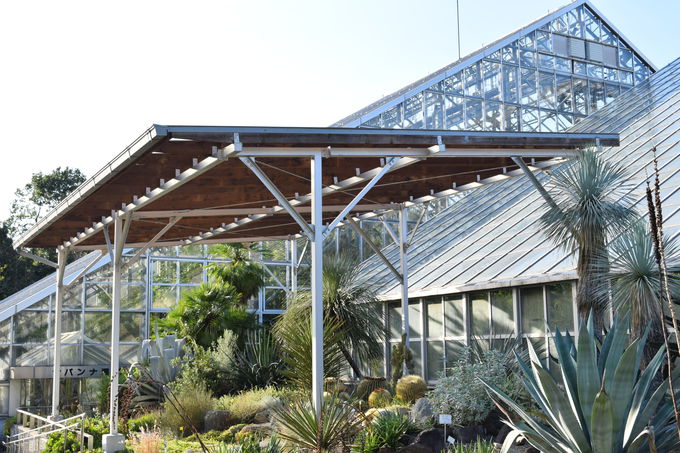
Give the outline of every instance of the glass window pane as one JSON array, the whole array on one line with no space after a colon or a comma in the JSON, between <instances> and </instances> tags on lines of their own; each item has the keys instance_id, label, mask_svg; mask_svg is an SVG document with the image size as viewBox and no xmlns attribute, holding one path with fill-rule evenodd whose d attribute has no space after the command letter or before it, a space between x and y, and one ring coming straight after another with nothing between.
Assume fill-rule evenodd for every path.
<instances>
[{"instance_id":1,"label":"glass window pane","mask_svg":"<svg viewBox=\"0 0 680 453\"><path fill-rule=\"evenodd\" d=\"M525 105L534 106L536 105L538 96L537 95L537 80L536 71L531 69L521 69L521 104Z\"/></svg>"},{"instance_id":2,"label":"glass window pane","mask_svg":"<svg viewBox=\"0 0 680 453\"><path fill-rule=\"evenodd\" d=\"M583 23L585 31L585 38L596 41L600 41L600 27L599 20L587 9L589 8L584 8L583 15Z\"/></svg>"},{"instance_id":3,"label":"glass window pane","mask_svg":"<svg viewBox=\"0 0 680 453\"><path fill-rule=\"evenodd\" d=\"M541 122L540 131L542 132L558 132L556 113L552 111L541 110L540 115Z\"/></svg>"},{"instance_id":4,"label":"glass window pane","mask_svg":"<svg viewBox=\"0 0 680 453\"><path fill-rule=\"evenodd\" d=\"M555 57L554 61L555 65L555 70L558 71L567 72L571 72L572 67L569 59L562 58L558 57Z\"/></svg>"},{"instance_id":5,"label":"glass window pane","mask_svg":"<svg viewBox=\"0 0 680 453\"><path fill-rule=\"evenodd\" d=\"M576 74L586 76L587 74L587 67L585 63L575 62L573 64L573 73Z\"/></svg>"},{"instance_id":6,"label":"glass window pane","mask_svg":"<svg viewBox=\"0 0 680 453\"><path fill-rule=\"evenodd\" d=\"M390 330L390 339L401 339L402 331L402 310L400 304L396 303L388 305L388 314Z\"/></svg>"},{"instance_id":7,"label":"glass window pane","mask_svg":"<svg viewBox=\"0 0 680 453\"><path fill-rule=\"evenodd\" d=\"M111 308L111 295L112 289L110 283L88 283L85 284L85 307L102 308Z\"/></svg>"},{"instance_id":8,"label":"glass window pane","mask_svg":"<svg viewBox=\"0 0 680 453\"><path fill-rule=\"evenodd\" d=\"M283 289L276 289L267 288L265 291L265 310L282 310L286 308L286 291Z\"/></svg>"},{"instance_id":9,"label":"glass window pane","mask_svg":"<svg viewBox=\"0 0 680 453\"><path fill-rule=\"evenodd\" d=\"M587 81L585 80L574 78L573 81L573 96L575 113L582 114L587 114Z\"/></svg>"},{"instance_id":10,"label":"glass window pane","mask_svg":"<svg viewBox=\"0 0 680 453\"><path fill-rule=\"evenodd\" d=\"M631 72L620 70L619 75L621 83L627 84L628 85L632 85L633 83L633 75Z\"/></svg>"},{"instance_id":11,"label":"glass window pane","mask_svg":"<svg viewBox=\"0 0 680 453\"><path fill-rule=\"evenodd\" d=\"M496 335L513 334L514 329L513 298L511 289L503 289L490 292L491 301L492 333Z\"/></svg>"},{"instance_id":12,"label":"glass window pane","mask_svg":"<svg viewBox=\"0 0 680 453\"><path fill-rule=\"evenodd\" d=\"M573 112L573 108L571 86L571 78L566 76L556 75L557 108L558 110L568 112Z\"/></svg>"},{"instance_id":13,"label":"glass window pane","mask_svg":"<svg viewBox=\"0 0 680 453\"><path fill-rule=\"evenodd\" d=\"M444 302L445 320L446 326L445 331L446 337L461 337L465 335L464 303L465 299L463 295L456 296L445 296Z\"/></svg>"},{"instance_id":14,"label":"glass window pane","mask_svg":"<svg viewBox=\"0 0 680 453\"><path fill-rule=\"evenodd\" d=\"M587 67L587 74L588 76L593 78L602 79L603 77L603 69L601 65L588 64Z\"/></svg>"},{"instance_id":15,"label":"glass window pane","mask_svg":"<svg viewBox=\"0 0 680 453\"><path fill-rule=\"evenodd\" d=\"M607 105L620 95L620 87L619 85L611 84L605 84L605 101Z\"/></svg>"},{"instance_id":16,"label":"glass window pane","mask_svg":"<svg viewBox=\"0 0 680 453\"><path fill-rule=\"evenodd\" d=\"M426 380L435 380L439 378L443 370L445 361L444 352L444 345L443 341L428 341L427 346L427 371Z\"/></svg>"},{"instance_id":17,"label":"glass window pane","mask_svg":"<svg viewBox=\"0 0 680 453\"><path fill-rule=\"evenodd\" d=\"M422 360L421 345L420 341L413 341L409 343L412 351L415 370L415 374L420 375L422 374Z\"/></svg>"},{"instance_id":18,"label":"glass window pane","mask_svg":"<svg viewBox=\"0 0 680 453\"><path fill-rule=\"evenodd\" d=\"M619 66L623 68L633 70L633 53L627 49L619 48Z\"/></svg>"},{"instance_id":19,"label":"glass window pane","mask_svg":"<svg viewBox=\"0 0 680 453\"><path fill-rule=\"evenodd\" d=\"M520 48L532 50L536 49L535 48L535 36L534 32L530 32L525 35L518 40L518 44Z\"/></svg>"},{"instance_id":20,"label":"glass window pane","mask_svg":"<svg viewBox=\"0 0 680 453\"><path fill-rule=\"evenodd\" d=\"M563 131L567 129L573 125L574 124L573 120L573 116L571 114L561 113L558 112L556 116L557 122L557 130L559 131Z\"/></svg>"},{"instance_id":21,"label":"glass window pane","mask_svg":"<svg viewBox=\"0 0 680 453\"><path fill-rule=\"evenodd\" d=\"M110 344L111 340L111 322L112 316L110 312L85 312L85 336L84 341L87 343L92 343L101 342Z\"/></svg>"},{"instance_id":22,"label":"glass window pane","mask_svg":"<svg viewBox=\"0 0 680 453\"><path fill-rule=\"evenodd\" d=\"M539 72L539 107L552 110L556 109L555 92L555 78L554 74L550 73Z\"/></svg>"},{"instance_id":23,"label":"glass window pane","mask_svg":"<svg viewBox=\"0 0 680 453\"><path fill-rule=\"evenodd\" d=\"M485 291L470 294L471 331L472 336L485 336L490 334L489 329L490 312L489 301L489 293Z\"/></svg>"},{"instance_id":24,"label":"glass window pane","mask_svg":"<svg viewBox=\"0 0 680 453\"><path fill-rule=\"evenodd\" d=\"M71 308L78 309L82 308L82 300L83 284L79 283L64 292L64 297L63 308Z\"/></svg>"},{"instance_id":25,"label":"glass window pane","mask_svg":"<svg viewBox=\"0 0 680 453\"><path fill-rule=\"evenodd\" d=\"M574 327L572 289L571 283L560 283L562 284L546 285L548 301L548 313L549 327L553 332L558 329L563 332L567 330L572 331Z\"/></svg>"},{"instance_id":26,"label":"glass window pane","mask_svg":"<svg viewBox=\"0 0 680 453\"><path fill-rule=\"evenodd\" d=\"M484 60L482 63L484 97L488 100L500 100L501 86L501 64Z\"/></svg>"},{"instance_id":27,"label":"glass window pane","mask_svg":"<svg viewBox=\"0 0 680 453\"><path fill-rule=\"evenodd\" d=\"M83 348L83 365L91 365L108 366L110 363L110 347L106 346L96 345L98 346L90 345L85 344Z\"/></svg>"},{"instance_id":28,"label":"glass window pane","mask_svg":"<svg viewBox=\"0 0 680 453\"><path fill-rule=\"evenodd\" d=\"M479 73L480 71L478 63L472 65L464 70L465 80L465 94L468 96L481 97L482 95L481 78Z\"/></svg>"},{"instance_id":29,"label":"glass window pane","mask_svg":"<svg viewBox=\"0 0 680 453\"><path fill-rule=\"evenodd\" d=\"M579 7L571 10L567 12L567 14L569 25L569 34L578 37L582 37L583 33L581 19L581 8Z\"/></svg>"},{"instance_id":30,"label":"glass window pane","mask_svg":"<svg viewBox=\"0 0 680 453\"><path fill-rule=\"evenodd\" d=\"M455 96L445 95L444 98L445 105L446 127L451 130L465 130L464 111L464 98Z\"/></svg>"},{"instance_id":31,"label":"glass window pane","mask_svg":"<svg viewBox=\"0 0 680 453\"><path fill-rule=\"evenodd\" d=\"M177 292L177 288L174 284L169 286L153 286L153 293L152 306L155 308L172 308L176 305L178 298Z\"/></svg>"},{"instance_id":32,"label":"glass window pane","mask_svg":"<svg viewBox=\"0 0 680 453\"><path fill-rule=\"evenodd\" d=\"M549 70L551 71L555 69L555 66L554 57L550 55L539 54L538 57L538 64L539 68L545 70Z\"/></svg>"},{"instance_id":33,"label":"glass window pane","mask_svg":"<svg viewBox=\"0 0 680 453\"><path fill-rule=\"evenodd\" d=\"M121 287L121 305L122 309L144 309L146 306L146 286L137 284L123 284Z\"/></svg>"},{"instance_id":34,"label":"glass window pane","mask_svg":"<svg viewBox=\"0 0 680 453\"><path fill-rule=\"evenodd\" d=\"M461 71L442 80L440 84L441 89L446 93L464 95L463 84L463 76Z\"/></svg>"},{"instance_id":35,"label":"glass window pane","mask_svg":"<svg viewBox=\"0 0 680 453\"><path fill-rule=\"evenodd\" d=\"M0 343L10 343L11 341L11 317L0 322Z\"/></svg>"},{"instance_id":36,"label":"glass window pane","mask_svg":"<svg viewBox=\"0 0 680 453\"><path fill-rule=\"evenodd\" d=\"M425 127L428 129L443 129L443 114L442 95L438 93L426 92L425 105L425 120L426 122Z\"/></svg>"},{"instance_id":37,"label":"glass window pane","mask_svg":"<svg viewBox=\"0 0 680 453\"><path fill-rule=\"evenodd\" d=\"M457 362L465 359L465 343L461 341L445 341L446 353L446 364L448 368L453 365Z\"/></svg>"},{"instance_id":38,"label":"glass window pane","mask_svg":"<svg viewBox=\"0 0 680 453\"><path fill-rule=\"evenodd\" d=\"M423 97L422 93L418 93L405 101L404 106L404 123L402 127L412 129L422 129L424 120L423 111Z\"/></svg>"},{"instance_id":39,"label":"glass window pane","mask_svg":"<svg viewBox=\"0 0 680 453\"><path fill-rule=\"evenodd\" d=\"M0 386L0 415L9 415L9 386Z\"/></svg>"},{"instance_id":40,"label":"glass window pane","mask_svg":"<svg viewBox=\"0 0 680 453\"><path fill-rule=\"evenodd\" d=\"M505 118L504 116L505 124L505 129L509 131L520 131L520 121L519 114L520 112L519 107L511 105L505 105Z\"/></svg>"},{"instance_id":41,"label":"glass window pane","mask_svg":"<svg viewBox=\"0 0 680 453\"><path fill-rule=\"evenodd\" d=\"M47 354L48 348L31 346L13 346L13 352L14 358L13 362L14 366L45 366L49 364Z\"/></svg>"},{"instance_id":42,"label":"glass window pane","mask_svg":"<svg viewBox=\"0 0 680 453\"><path fill-rule=\"evenodd\" d=\"M162 261L158 260L153 262L153 281L156 283L177 283L177 261Z\"/></svg>"},{"instance_id":43,"label":"glass window pane","mask_svg":"<svg viewBox=\"0 0 680 453\"><path fill-rule=\"evenodd\" d=\"M483 115L482 102L481 100L466 98L466 130L483 130Z\"/></svg>"},{"instance_id":44,"label":"glass window pane","mask_svg":"<svg viewBox=\"0 0 680 453\"><path fill-rule=\"evenodd\" d=\"M521 129L525 132L535 132L539 130L539 110L535 108L522 107L521 111L522 117L522 125Z\"/></svg>"},{"instance_id":45,"label":"glass window pane","mask_svg":"<svg viewBox=\"0 0 680 453\"><path fill-rule=\"evenodd\" d=\"M485 111L485 125L484 129L488 131L498 131L502 130L503 123L502 122L502 104L494 102L486 102Z\"/></svg>"},{"instance_id":46,"label":"glass window pane","mask_svg":"<svg viewBox=\"0 0 680 453\"><path fill-rule=\"evenodd\" d=\"M520 300L522 323L522 334L529 335L544 334L545 319L543 307L543 287L520 288Z\"/></svg>"},{"instance_id":47,"label":"glass window pane","mask_svg":"<svg viewBox=\"0 0 680 453\"><path fill-rule=\"evenodd\" d=\"M179 283L191 283L198 284L203 281L203 262L180 262L180 270Z\"/></svg>"},{"instance_id":48,"label":"glass window pane","mask_svg":"<svg viewBox=\"0 0 680 453\"><path fill-rule=\"evenodd\" d=\"M422 323L421 316L422 311L420 302L414 301L409 301L409 330L410 338L420 338L422 333L422 329L421 327Z\"/></svg>"},{"instance_id":49,"label":"glass window pane","mask_svg":"<svg viewBox=\"0 0 680 453\"><path fill-rule=\"evenodd\" d=\"M566 14L555 19L551 22L550 27L551 31L561 33L568 33L568 19Z\"/></svg>"},{"instance_id":50,"label":"glass window pane","mask_svg":"<svg viewBox=\"0 0 680 453\"><path fill-rule=\"evenodd\" d=\"M526 50L520 50L520 62L521 66L526 67L530 67L532 68L536 66L537 57L535 52Z\"/></svg>"},{"instance_id":51,"label":"glass window pane","mask_svg":"<svg viewBox=\"0 0 680 453\"><path fill-rule=\"evenodd\" d=\"M507 46L502 49L502 61L505 63L517 64L518 63L515 46L511 44Z\"/></svg>"},{"instance_id":52,"label":"glass window pane","mask_svg":"<svg viewBox=\"0 0 680 453\"><path fill-rule=\"evenodd\" d=\"M610 68L605 67L604 70L604 79L609 81L618 82L618 70Z\"/></svg>"},{"instance_id":53,"label":"glass window pane","mask_svg":"<svg viewBox=\"0 0 680 453\"><path fill-rule=\"evenodd\" d=\"M201 257L204 255L203 244L189 244L191 245L180 246L178 251L180 256L195 257Z\"/></svg>"},{"instance_id":54,"label":"glass window pane","mask_svg":"<svg viewBox=\"0 0 680 453\"><path fill-rule=\"evenodd\" d=\"M513 66L503 65L503 99L505 102L518 103L519 98L518 87L518 78L517 73L518 69Z\"/></svg>"},{"instance_id":55,"label":"glass window pane","mask_svg":"<svg viewBox=\"0 0 680 453\"><path fill-rule=\"evenodd\" d=\"M400 129L402 126L402 112L403 102L394 107L382 113L381 115L383 126L386 128L391 128Z\"/></svg>"},{"instance_id":56,"label":"glass window pane","mask_svg":"<svg viewBox=\"0 0 680 453\"><path fill-rule=\"evenodd\" d=\"M0 348L0 380L9 380L10 376L9 375L9 370L11 358L10 355L10 350L9 346Z\"/></svg>"},{"instance_id":57,"label":"glass window pane","mask_svg":"<svg viewBox=\"0 0 680 453\"><path fill-rule=\"evenodd\" d=\"M589 81L590 93L590 111L591 113L605 106L604 83L600 82Z\"/></svg>"},{"instance_id":58,"label":"glass window pane","mask_svg":"<svg viewBox=\"0 0 680 453\"><path fill-rule=\"evenodd\" d=\"M428 338L439 338L443 337L443 306L441 297L436 297L434 298L429 298L423 299L427 306L427 314L426 318L427 322L427 332Z\"/></svg>"},{"instance_id":59,"label":"glass window pane","mask_svg":"<svg viewBox=\"0 0 680 453\"><path fill-rule=\"evenodd\" d=\"M124 312L120 314L120 342L141 342L145 337L145 313L126 313Z\"/></svg>"},{"instance_id":60,"label":"glass window pane","mask_svg":"<svg viewBox=\"0 0 680 453\"><path fill-rule=\"evenodd\" d=\"M536 41L536 47L538 51L548 52L552 52L552 41L551 34L546 31L539 30L538 32L537 30L535 35Z\"/></svg>"},{"instance_id":61,"label":"glass window pane","mask_svg":"<svg viewBox=\"0 0 680 453\"><path fill-rule=\"evenodd\" d=\"M43 343L47 341L48 319L48 312L44 311L22 311L13 315L14 323L14 343Z\"/></svg>"}]
</instances>

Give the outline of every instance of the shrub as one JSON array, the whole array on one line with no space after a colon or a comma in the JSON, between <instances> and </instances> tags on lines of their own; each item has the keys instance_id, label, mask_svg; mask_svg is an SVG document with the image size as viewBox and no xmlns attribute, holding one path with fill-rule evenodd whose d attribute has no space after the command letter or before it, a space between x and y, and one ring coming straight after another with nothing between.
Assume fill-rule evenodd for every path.
<instances>
[{"instance_id":1,"label":"shrub","mask_svg":"<svg viewBox=\"0 0 680 453\"><path fill-rule=\"evenodd\" d=\"M494 444L488 440L483 440L478 438L476 442L472 442L467 444L457 443L450 447L448 450L449 453L492 453L496 451Z\"/></svg>"},{"instance_id":2,"label":"shrub","mask_svg":"<svg viewBox=\"0 0 680 453\"><path fill-rule=\"evenodd\" d=\"M14 416L13 416L6 419L3 428L3 434L7 437L9 437L11 433L11 428L16 424L17 420L18 419Z\"/></svg>"},{"instance_id":3,"label":"shrub","mask_svg":"<svg viewBox=\"0 0 680 453\"><path fill-rule=\"evenodd\" d=\"M424 396L428 389L424 380L419 376L413 375L409 375L398 380L395 390L397 398L405 402L413 403L418 399Z\"/></svg>"},{"instance_id":4,"label":"shrub","mask_svg":"<svg viewBox=\"0 0 680 453\"><path fill-rule=\"evenodd\" d=\"M127 422L128 431L132 433L141 431L142 428L148 431L149 430L158 424L158 413L150 412L134 418L129 419Z\"/></svg>"},{"instance_id":5,"label":"shrub","mask_svg":"<svg viewBox=\"0 0 680 453\"><path fill-rule=\"evenodd\" d=\"M207 388L205 382L193 376L184 376L178 380L174 390L167 393L161 414L160 421L162 427L178 432L192 434L192 427L200 432L203 428L204 418L206 413L214 408L214 401L210 392Z\"/></svg>"},{"instance_id":6,"label":"shrub","mask_svg":"<svg viewBox=\"0 0 680 453\"><path fill-rule=\"evenodd\" d=\"M368 398L368 404L370 408L383 407L388 406L391 402L392 396L388 390L382 388L378 388L371 393Z\"/></svg>"},{"instance_id":7,"label":"shrub","mask_svg":"<svg viewBox=\"0 0 680 453\"><path fill-rule=\"evenodd\" d=\"M233 396L224 396L217 401L217 408L229 410L238 421L244 423L249 423L258 412L276 407L282 404L282 400L290 396L290 392L275 389L274 387L268 387L261 389L254 389L242 392Z\"/></svg>"},{"instance_id":8,"label":"shrub","mask_svg":"<svg viewBox=\"0 0 680 453\"><path fill-rule=\"evenodd\" d=\"M161 453L163 445L163 438L158 428L152 428L151 430L147 430L142 427L140 432L132 434L130 442L135 453Z\"/></svg>"},{"instance_id":9,"label":"shrub","mask_svg":"<svg viewBox=\"0 0 680 453\"><path fill-rule=\"evenodd\" d=\"M488 382L514 394L519 388L516 378L507 375L502 355L492 349L483 353L476 362L472 363L462 360L458 362L447 371L447 376L441 377L434 389L428 397L438 412L452 415L452 421L453 425L468 426L481 424L487 417L494 407L494 403L488 395L486 387L477 377L484 377Z\"/></svg>"},{"instance_id":10,"label":"shrub","mask_svg":"<svg viewBox=\"0 0 680 453\"><path fill-rule=\"evenodd\" d=\"M66 437L66 441L64 444L64 437L63 432L58 432L50 434L47 440L46 446L42 453L76 453L80 452L80 444L75 433L69 430Z\"/></svg>"},{"instance_id":11,"label":"shrub","mask_svg":"<svg viewBox=\"0 0 680 453\"><path fill-rule=\"evenodd\" d=\"M401 438L408 432L412 430L413 425L407 416L400 415L389 411L385 411L376 416L368 427L360 433L355 441L356 450L362 453L375 453L381 448L388 448L392 450L398 450L401 445Z\"/></svg>"},{"instance_id":12,"label":"shrub","mask_svg":"<svg viewBox=\"0 0 680 453\"><path fill-rule=\"evenodd\" d=\"M363 377L357 385L355 394L357 398L366 401L371 393L375 390L381 388L387 388L387 380L383 377Z\"/></svg>"},{"instance_id":13,"label":"shrub","mask_svg":"<svg viewBox=\"0 0 680 453\"><path fill-rule=\"evenodd\" d=\"M89 434L93 436L93 446L95 449L102 447L102 435L109 433L109 423L108 419L103 416L94 416L85 418L84 425L84 431Z\"/></svg>"}]
</instances>

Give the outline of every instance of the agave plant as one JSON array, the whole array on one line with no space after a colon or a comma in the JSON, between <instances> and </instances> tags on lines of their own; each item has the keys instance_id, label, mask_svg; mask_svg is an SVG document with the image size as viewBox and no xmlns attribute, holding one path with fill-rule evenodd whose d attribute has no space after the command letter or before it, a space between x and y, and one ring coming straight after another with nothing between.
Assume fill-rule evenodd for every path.
<instances>
[{"instance_id":1,"label":"agave plant","mask_svg":"<svg viewBox=\"0 0 680 453\"><path fill-rule=\"evenodd\" d=\"M279 437L298 448L307 449L318 452L325 452L330 451L349 440L355 433L361 424L361 420L352 405L348 402L341 400L337 395L333 395L329 398L325 398L321 410L321 417L319 418L311 402L307 401L295 402L291 406L274 408L274 415L277 425L280 429Z\"/></svg>"},{"instance_id":2,"label":"agave plant","mask_svg":"<svg viewBox=\"0 0 680 453\"><path fill-rule=\"evenodd\" d=\"M283 380L282 369L282 362L279 351L279 347L268 330L259 329L247 331L245 345L243 349L235 351L235 359L232 364L234 373L237 381L243 385L245 389L256 387L265 387L277 384Z\"/></svg>"},{"instance_id":3,"label":"agave plant","mask_svg":"<svg viewBox=\"0 0 680 453\"><path fill-rule=\"evenodd\" d=\"M641 373L639 368L647 335L629 344L628 317L616 321L601 343L598 341L592 315L588 323L582 323L576 343L569 335L555 334L555 345L559 361L558 373L562 382L561 386L540 361L529 341L528 345L530 358L529 364L517 357L523 376L523 382L543 414L540 418L530 414L494 385L484 382L495 397L519 415L520 421L506 421L513 430L506 438L501 451L508 452L516 439L521 435L534 447L545 453L654 452L678 451L680 447L669 390L668 379L658 384L656 380L666 352L662 347Z\"/></svg>"}]
</instances>

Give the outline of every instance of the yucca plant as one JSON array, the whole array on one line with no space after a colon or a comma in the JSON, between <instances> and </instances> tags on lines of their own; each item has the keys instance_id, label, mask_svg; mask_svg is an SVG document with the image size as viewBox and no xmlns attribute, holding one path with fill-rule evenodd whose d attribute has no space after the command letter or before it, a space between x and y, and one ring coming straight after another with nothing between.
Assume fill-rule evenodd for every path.
<instances>
[{"instance_id":1,"label":"yucca plant","mask_svg":"<svg viewBox=\"0 0 680 453\"><path fill-rule=\"evenodd\" d=\"M492 453L496 450L494 444L490 441L477 438L476 442L472 442L467 444L460 443L456 443L450 447L449 446L448 453Z\"/></svg>"},{"instance_id":2,"label":"yucca plant","mask_svg":"<svg viewBox=\"0 0 680 453\"><path fill-rule=\"evenodd\" d=\"M238 382L242 384L245 390L254 387L265 387L278 384L283 380L282 369L282 362L280 355L279 346L268 330L260 329L256 329L245 332L246 339L244 348L235 352L235 359L232 363L234 373Z\"/></svg>"},{"instance_id":3,"label":"yucca plant","mask_svg":"<svg viewBox=\"0 0 680 453\"><path fill-rule=\"evenodd\" d=\"M361 420L351 404L338 398L336 394L324 400L321 411L321 418L317 417L316 411L310 401L302 401L294 403L290 406L274 408L275 424L280 428L278 436L297 448L312 450L318 452L327 452L344 443L352 437L360 425Z\"/></svg>"},{"instance_id":4,"label":"yucca plant","mask_svg":"<svg viewBox=\"0 0 680 453\"><path fill-rule=\"evenodd\" d=\"M611 328L600 344L591 315L588 323L582 323L576 343L570 336L556 332L554 340L559 362L558 374L562 382L559 384L539 359L530 342L528 344L530 364L517 357L523 376L523 382L542 412L540 417L531 415L493 384L484 382L498 400L518 414L520 421L505 421L513 430L506 438L501 451L508 452L518 436L523 436L534 447L545 453L656 452L676 451L680 448L669 391L668 379L658 384L656 380L666 352L662 347L640 373L640 365L647 334L629 344L629 317L615 321Z\"/></svg>"}]
</instances>

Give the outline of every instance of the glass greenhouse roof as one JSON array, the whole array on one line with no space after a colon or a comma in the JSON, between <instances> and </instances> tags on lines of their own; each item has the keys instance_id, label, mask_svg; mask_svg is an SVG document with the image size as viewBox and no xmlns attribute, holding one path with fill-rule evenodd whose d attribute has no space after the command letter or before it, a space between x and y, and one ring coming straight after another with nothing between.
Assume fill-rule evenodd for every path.
<instances>
[{"instance_id":1,"label":"glass greenhouse roof","mask_svg":"<svg viewBox=\"0 0 680 453\"><path fill-rule=\"evenodd\" d=\"M462 292L470 289L575 279L575 260L538 231L537 220L546 205L527 177L503 181L468 193L438 215L421 226L409 250L409 292L412 297ZM660 166L666 235L675 236L680 232L680 58L572 128L568 132L619 132L621 140L621 147L603 149L606 156L624 164L631 171L638 212L646 212L645 188L646 174L651 174L652 148L656 146ZM379 293L388 299L399 298L399 284L379 260L373 257L364 264L366 274L379 281ZM389 260L398 261L398 251L392 246L383 251ZM540 172L535 175L544 184L550 179L547 174Z\"/></svg>"},{"instance_id":2,"label":"glass greenhouse roof","mask_svg":"<svg viewBox=\"0 0 680 453\"><path fill-rule=\"evenodd\" d=\"M612 101L628 89L645 81L655 70L654 66L611 25L593 5L584 0L579 0L566 6L396 92L334 124L334 126L374 128L548 132L562 132Z\"/></svg>"}]
</instances>

